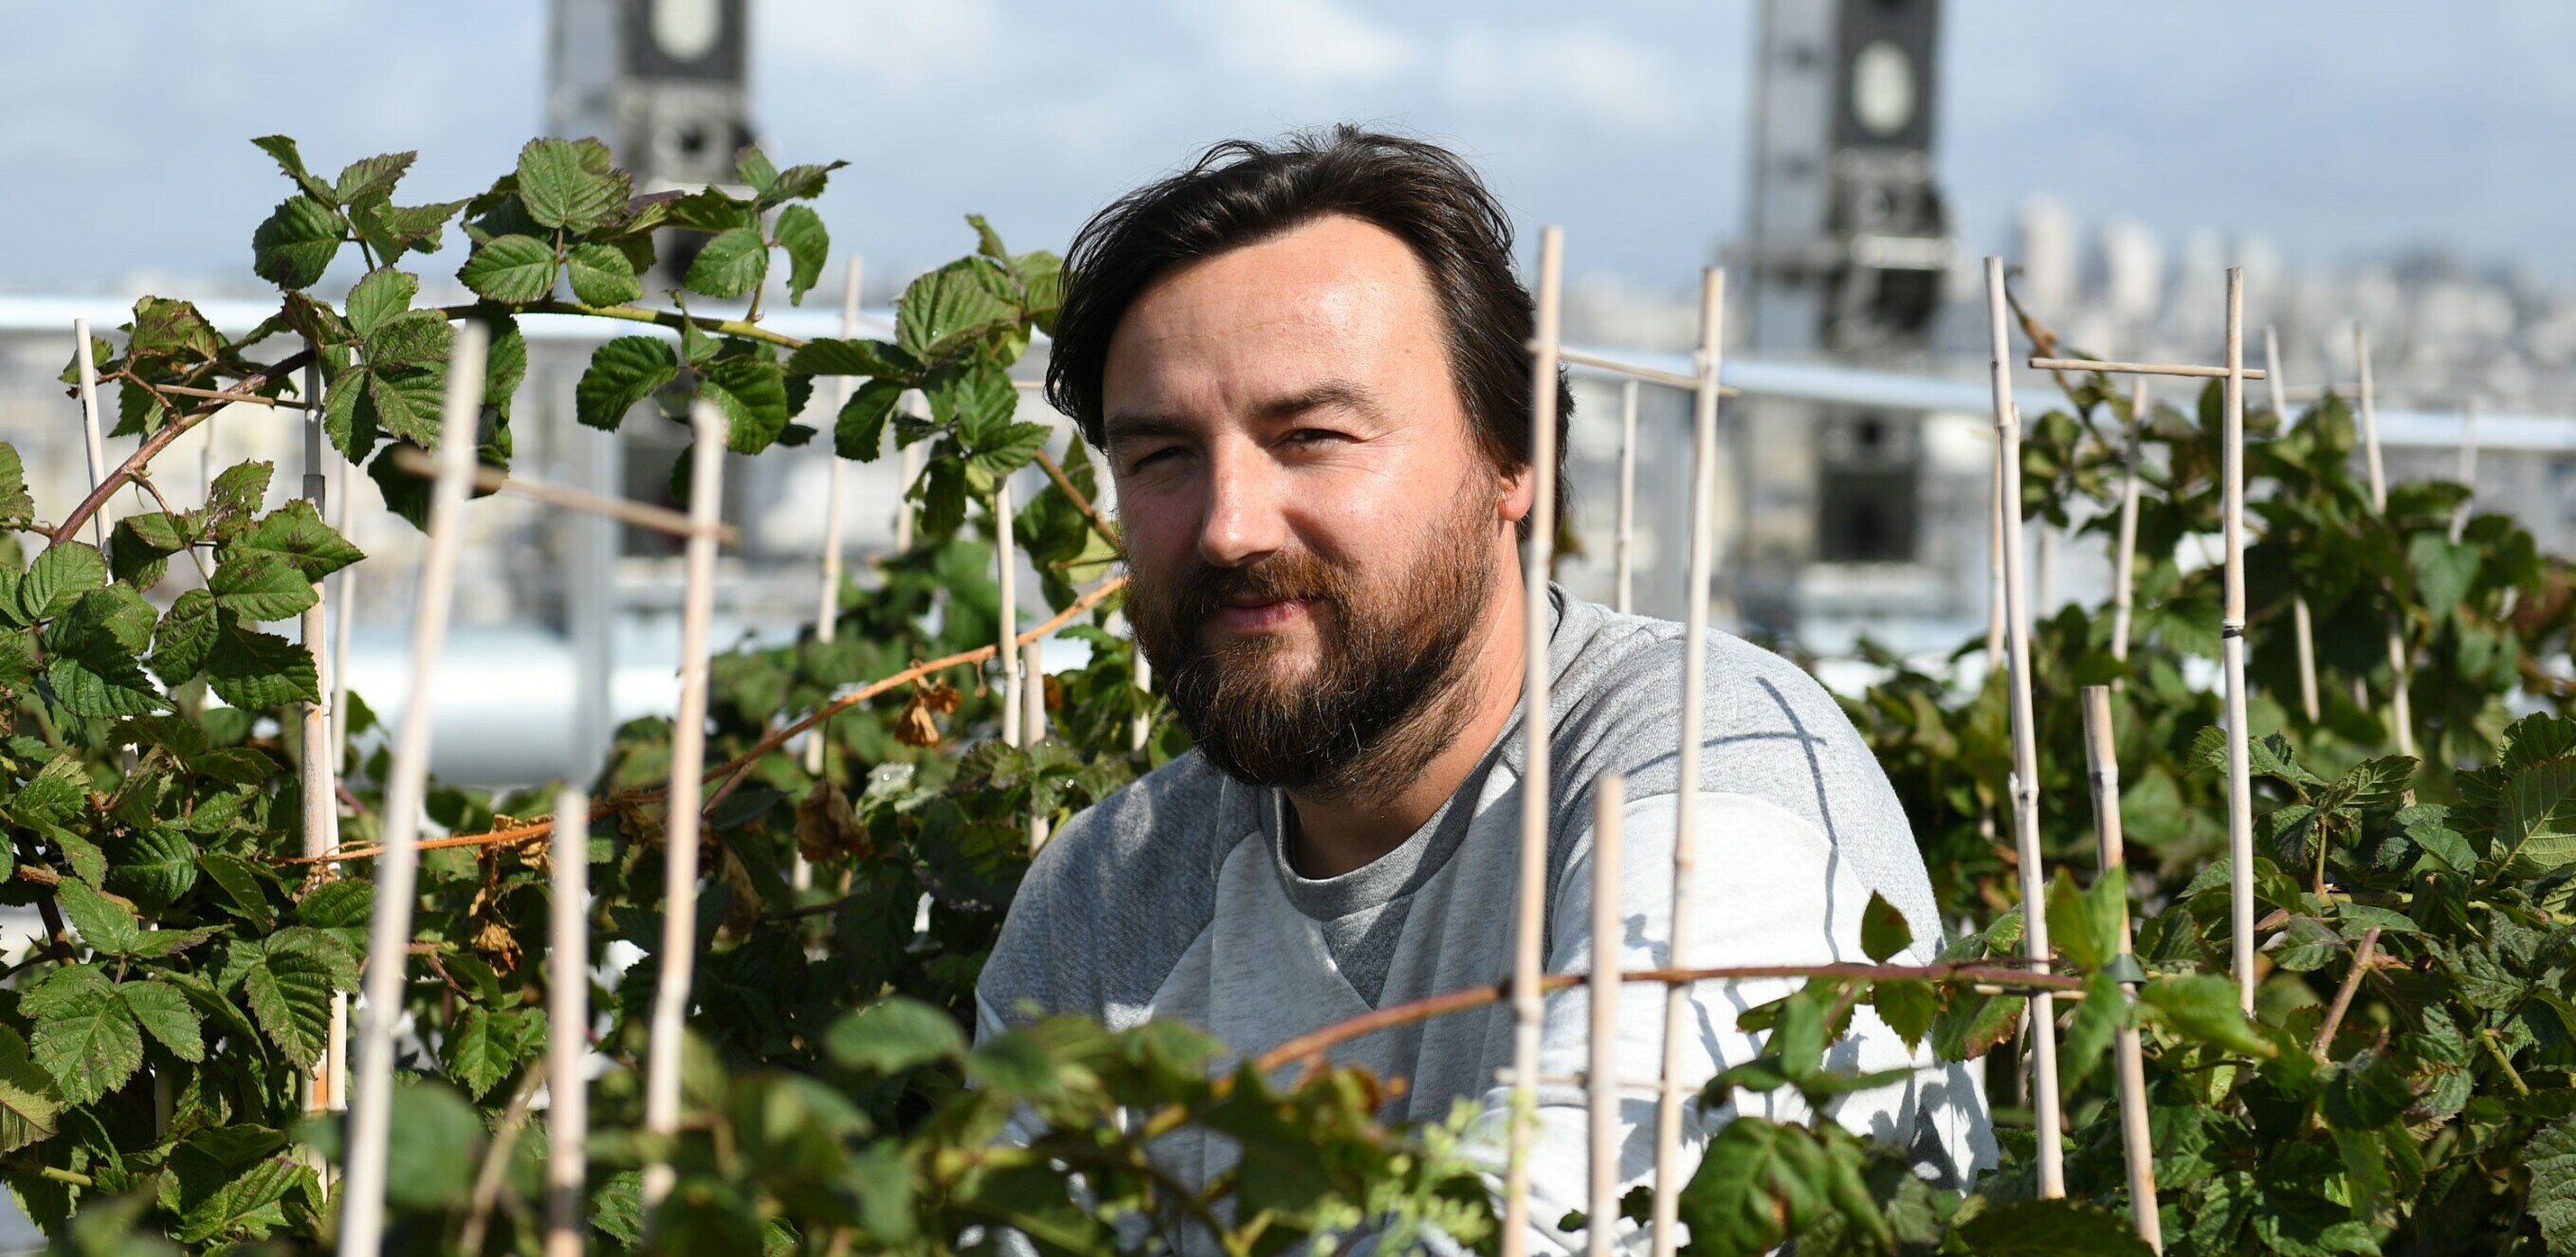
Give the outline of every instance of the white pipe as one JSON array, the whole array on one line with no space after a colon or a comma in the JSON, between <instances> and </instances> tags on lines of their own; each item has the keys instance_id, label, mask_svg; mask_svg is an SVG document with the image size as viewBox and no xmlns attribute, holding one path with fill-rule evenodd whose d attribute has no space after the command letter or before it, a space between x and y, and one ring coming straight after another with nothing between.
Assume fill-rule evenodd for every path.
<instances>
[{"instance_id":1,"label":"white pipe","mask_svg":"<svg viewBox=\"0 0 2576 1257\"><path fill-rule=\"evenodd\" d=\"M1555 525L1555 472L1563 228L1549 225L1542 233L1536 311L1537 348L1533 352L1530 444L1533 493L1525 552L1524 765L1512 997L1514 1016L1512 1089L1501 1257L1525 1257L1529 1230L1529 1148L1535 1122L1535 1085L1544 1008L1540 986L1546 889L1547 838L1551 816L1549 675L1550 575Z\"/></svg>"},{"instance_id":2,"label":"white pipe","mask_svg":"<svg viewBox=\"0 0 2576 1257\"><path fill-rule=\"evenodd\" d=\"M692 404L693 439L690 510L693 530L687 541L678 714L673 725L666 838L663 931L659 952L660 969L651 1022L645 1101L645 1127L663 1148L679 1129L685 1024L694 972L705 732L709 676L708 641L712 610L726 436L724 419L712 404L702 399ZM648 1217L672 1187L676 1176L667 1159L657 1154L644 1167L641 1198Z\"/></svg>"},{"instance_id":3,"label":"white pipe","mask_svg":"<svg viewBox=\"0 0 2576 1257\"><path fill-rule=\"evenodd\" d=\"M365 1003L349 1129L349 1153L338 1239L340 1257L378 1257L383 1229L395 1029L401 1017L416 888L419 830L431 745L435 675L444 647L465 523L463 514L476 448L486 342L483 325L469 320L457 330L451 347L440 443L440 473L431 491L430 525L412 636L411 683L396 730L385 798L383 848L379 857L363 996Z\"/></svg>"}]
</instances>

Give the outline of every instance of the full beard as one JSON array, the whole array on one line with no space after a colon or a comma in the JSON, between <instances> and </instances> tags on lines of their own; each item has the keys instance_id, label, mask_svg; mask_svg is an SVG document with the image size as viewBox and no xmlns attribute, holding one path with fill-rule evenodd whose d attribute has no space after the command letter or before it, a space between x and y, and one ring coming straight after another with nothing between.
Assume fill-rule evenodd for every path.
<instances>
[{"instance_id":1,"label":"full beard","mask_svg":"<svg viewBox=\"0 0 2576 1257\"><path fill-rule=\"evenodd\" d=\"M1247 783L1339 798L1362 797L1404 785L1453 742L1474 699L1461 682L1470 666L1474 638L1493 594L1491 505L1466 494L1460 512L1437 525L1430 544L1407 571L1371 586L1308 551L1282 552L1240 569L1195 565L1169 582L1134 581L1127 608L1138 638L1201 753L1225 773ZM1227 597L1309 600L1317 641L1313 666L1297 670L1293 643L1281 634L1259 633L1209 643L1209 625Z\"/></svg>"}]
</instances>

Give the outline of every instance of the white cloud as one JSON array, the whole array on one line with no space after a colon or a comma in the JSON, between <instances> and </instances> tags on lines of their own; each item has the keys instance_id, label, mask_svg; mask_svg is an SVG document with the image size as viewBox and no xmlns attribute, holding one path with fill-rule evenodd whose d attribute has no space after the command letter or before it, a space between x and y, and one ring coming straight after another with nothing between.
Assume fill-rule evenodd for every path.
<instances>
[{"instance_id":1,"label":"white cloud","mask_svg":"<svg viewBox=\"0 0 2576 1257\"><path fill-rule=\"evenodd\" d=\"M1183 10L1211 41L1220 59L1235 71L1300 87L1335 87L1383 83L1411 66L1418 57L1409 38L1331 0L1225 0L1219 3L1190 3Z\"/></svg>"},{"instance_id":2,"label":"white cloud","mask_svg":"<svg viewBox=\"0 0 2576 1257\"><path fill-rule=\"evenodd\" d=\"M1454 102L1474 108L1535 114L1629 134L1665 134L1683 125L1692 115L1690 87L1665 59L1654 51L1595 28L1500 34L1482 29L1462 32L1443 51L1443 86Z\"/></svg>"},{"instance_id":3,"label":"white cloud","mask_svg":"<svg viewBox=\"0 0 2576 1257\"><path fill-rule=\"evenodd\" d=\"M767 0L753 24L761 72L780 65L829 68L869 77L872 86L906 91L994 77L1024 44L1023 34L1006 22L993 0Z\"/></svg>"}]
</instances>

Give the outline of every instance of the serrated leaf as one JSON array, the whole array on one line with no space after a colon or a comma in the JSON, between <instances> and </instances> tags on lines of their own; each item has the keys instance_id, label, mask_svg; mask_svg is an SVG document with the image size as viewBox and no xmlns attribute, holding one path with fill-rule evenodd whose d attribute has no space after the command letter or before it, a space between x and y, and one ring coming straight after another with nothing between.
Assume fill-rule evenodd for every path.
<instances>
[{"instance_id":1,"label":"serrated leaf","mask_svg":"<svg viewBox=\"0 0 2576 1257\"><path fill-rule=\"evenodd\" d=\"M131 912L107 898L99 891L77 879L66 879L55 888L56 900L68 920L80 933L84 942L101 953L119 955L131 953L142 936L140 924Z\"/></svg>"},{"instance_id":2,"label":"serrated leaf","mask_svg":"<svg viewBox=\"0 0 2576 1257\"><path fill-rule=\"evenodd\" d=\"M233 1234L258 1239L289 1223L282 1201L302 1182L310 1189L311 1171L286 1157L272 1157L256 1162L183 1214L173 1235L184 1243L196 1244Z\"/></svg>"},{"instance_id":3,"label":"serrated leaf","mask_svg":"<svg viewBox=\"0 0 2576 1257\"><path fill-rule=\"evenodd\" d=\"M718 358L700 370L700 393L719 408L728 420L728 448L736 453L756 454L773 443L789 421L789 412L782 366L764 354Z\"/></svg>"},{"instance_id":4,"label":"serrated leaf","mask_svg":"<svg viewBox=\"0 0 2576 1257\"><path fill-rule=\"evenodd\" d=\"M0 1025L0 1153L10 1152L54 1137L63 1100L55 1079L32 1059L28 1043L13 1029Z\"/></svg>"},{"instance_id":5,"label":"serrated leaf","mask_svg":"<svg viewBox=\"0 0 2576 1257\"><path fill-rule=\"evenodd\" d=\"M2139 1238L2121 1216L2094 1205L2070 1199L2032 1199L1992 1207L1960 1226L1957 1235L1972 1251L1992 1257L2154 1257L2154 1250Z\"/></svg>"},{"instance_id":6,"label":"serrated leaf","mask_svg":"<svg viewBox=\"0 0 2576 1257\"><path fill-rule=\"evenodd\" d=\"M247 711L259 711L292 703L320 702L316 670L312 654L286 639L248 627L227 614L218 612L213 644L205 665L210 687L228 704Z\"/></svg>"},{"instance_id":7,"label":"serrated leaf","mask_svg":"<svg viewBox=\"0 0 2576 1257\"><path fill-rule=\"evenodd\" d=\"M593 306L614 306L634 301L641 297L642 289L632 262L624 252L610 245L596 242L584 242L573 247L567 257L567 272L575 296L582 303Z\"/></svg>"},{"instance_id":8,"label":"serrated leaf","mask_svg":"<svg viewBox=\"0 0 2576 1257\"><path fill-rule=\"evenodd\" d=\"M224 852L205 852L199 856L199 866L224 894L232 906L259 931L266 932L275 929L276 917L257 874L242 857Z\"/></svg>"},{"instance_id":9,"label":"serrated leaf","mask_svg":"<svg viewBox=\"0 0 2576 1257\"><path fill-rule=\"evenodd\" d=\"M116 989L138 1024L173 1054L186 1061L199 1062L204 1059L204 1046L201 1029L203 1019L182 991L175 986L153 981L129 981Z\"/></svg>"},{"instance_id":10,"label":"serrated leaf","mask_svg":"<svg viewBox=\"0 0 2576 1257\"><path fill-rule=\"evenodd\" d=\"M473 292L490 300L512 304L524 304L543 300L553 292L556 278L556 261L552 249L545 243L526 235L501 235L479 246L460 270L457 277Z\"/></svg>"},{"instance_id":11,"label":"serrated leaf","mask_svg":"<svg viewBox=\"0 0 2576 1257\"><path fill-rule=\"evenodd\" d=\"M802 205L791 205L781 211L772 229L775 239L788 255L792 267L788 282L791 305L801 305L802 298L818 281L829 254L829 235L821 219L812 209Z\"/></svg>"},{"instance_id":12,"label":"serrated leaf","mask_svg":"<svg viewBox=\"0 0 2576 1257\"><path fill-rule=\"evenodd\" d=\"M469 1007L450 1029L441 1049L441 1061L447 1075L461 1087L470 1098L480 1100L502 1082L516 1075L524 1064L543 1044L543 1023L526 1013Z\"/></svg>"},{"instance_id":13,"label":"serrated leaf","mask_svg":"<svg viewBox=\"0 0 2576 1257\"><path fill-rule=\"evenodd\" d=\"M335 190L309 171L302 159L296 141L286 135L270 135L254 138L251 142L274 159L282 171L302 189L318 199L330 200L335 194Z\"/></svg>"},{"instance_id":14,"label":"serrated leaf","mask_svg":"<svg viewBox=\"0 0 2576 1257\"><path fill-rule=\"evenodd\" d=\"M15 447L0 441L0 528L19 528L31 521L34 509L33 501L26 485L21 457Z\"/></svg>"},{"instance_id":15,"label":"serrated leaf","mask_svg":"<svg viewBox=\"0 0 2576 1257\"><path fill-rule=\"evenodd\" d=\"M47 681L63 709L76 715L95 718L112 718L145 714L166 709L169 703L132 659L91 662L64 658L55 660L46 673Z\"/></svg>"},{"instance_id":16,"label":"serrated leaf","mask_svg":"<svg viewBox=\"0 0 2576 1257\"><path fill-rule=\"evenodd\" d=\"M613 339L596 350L575 389L577 420L585 426L614 431L628 412L678 376L678 358L668 342L645 336L627 336Z\"/></svg>"},{"instance_id":17,"label":"serrated leaf","mask_svg":"<svg viewBox=\"0 0 2576 1257\"><path fill-rule=\"evenodd\" d=\"M343 222L333 206L310 195L294 197L280 203L268 218L255 231L253 241L254 273L285 289L307 289L324 275L342 242Z\"/></svg>"},{"instance_id":18,"label":"serrated leaf","mask_svg":"<svg viewBox=\"0 0 2576 1257\"><path fill-rule=\"evenodd\" d=\"M1872 891L1861 921L1861 940L1864 953L1875 963L1884 964L1910 947L1913 940L1913 933L1902 912L1876 891Z\"/></svg>"},{"instance_id":19,"label":"serrated leaf","mask_svg":"<svg viewBox=\"0 0 2576 1257\"><path fill-rule=\"evenodd\" d=\"M21 576L17 588L17 609L22 623L46 619L67 612L84 593L106 584L109 574L107 562L94 547L84 542L68 541L55 544L41 552Z\"/></svg>"},{"instance_id":20,"label":"serrated leaf","mask_svg":"<svg viewBox=\"0 0 2576 1257\"><path fill-rule=\"evenodd\" d=\"M2537 1223L2551 1254L2576 1252L2576 1117L2568 1117L2539 1131L2527 1146L2524 1154L2531 1176L2531 1189L2526 1212Z\"/></svg>"},{"instance_id":21,"label":"serrated leaf","mask_svg":"<svg viewBox=\"0 0 2576 1257\"><path fill-rule=\"evenodd\" d=\"M391 1128L403 1134L389 1146L387 1188L389 1201L400 1209L423 1211L463 1205L480 1156L484 1127L476 1111L450 1088L442 1084L407 1079L397 1083L390 1098Z\"/></svg>"},{"instance_id":22,"label":"serrated leaf","mask_svg":"<svg viewBox=\"0 0 2576 1257\"><path fill-rule=\"evenodd\" d=\"M275 558L311 583L363 559L365 554L322 521L311 501L294 499L245 530L238 532L216 549L219 564L257 557Z\"/></svg>"},{"instance_id":23,"label":"serrated leaf","mask_svg":"<svg viewBox=\"0 0 2576 1257\"><path fill-rule=\"evenodd\" d=\"M1710 1142L1697 1170L1680 1191L1679 1219L1690 1228L1693 1251L1712 1257L1760 1257L1809 1225L1826 1208L1826 1159L1808 1131L1751 1116L1740 1116L1725 1125Z\"/></svg>"},{"instance_id":24,"label":"serrated leaf","mask_svg":"<svg viewBox=\"0 0 2576 1257\"><path fill-rule=\"evenodd\" d=\"M2493 859L2500 869L2520 868L2530 872L2549 872L2576 860L2576 756L2566 756L2537 762L2512 775L2498 813Z\"/></svg>"},{"instance_id":25,"label":"serrated leaf","mask_svg":"<svg viewBox=\"0 0 2576 1257\"><path fill-rule=\"evenodd\" d=\"M611 170L595 169L578 143L560 139L542 138L530 141L520 152L516 173L518 195L529 216L542 226L565 229L576 233L589 232L612 221L621 214L629 191L626 181Z\"/></svg>"},{"instance_id":26,"label":"serrated leaf","mask_svg":"<svg viewBox=\"0 0 2576 1257\"><path fill-rule=\"evenodd\" d=\"M980 258L966 258L950 263L913 281L898 301L898 344L925 364L943 358L965 344L1015 325L1020 311L1010 281L991 261Z\"/></svg>"},{"instance_id":27,"label":"serrated leaf","mask_svg":"<svg viewBox=\"0 0 2576 1257\"><path fill-rule=\"evenodd\" d=\"M283 1055L300 1069L310 1069L326 1046L333 990L329 967L320 958L295 950L271 950L252 963L241 979L245 1001L260 1026Z\"/></svg>"},{"instance_id":28,"label":"serrated leaf","mask_svg":"<svg viewBox=\"0 0 2576 1257\"><path fill-rule=\"evenodd\" d=\"M417 277L387 266L368 273L352 288L346 303L346 317L351 328L361 337L369 336L391 319L408 311L418 289Z\"/></svg>"},{"instance_id":29,"label":"serrated leaf","mask_svg":"<svg viewBox=\"0 0 2576 1257\"><path fill-rule=\"evenodd\" d=\"M858 387L840 409L834 428L835 451L838 456L864 462L873 462L883 452L885 427L904 390L901 385L889 380L870 379Z\"/></svg>"},{"instance_id":30,"label":"serrated leaf","mask_svg":"<svg viewBox=\"0 0 2576 1257\"><path fill-rule=\"evenodd\" d=\"M2217 974L2191 974L2154 979L2138 993L2142 1009L2186 1038L2252 1056L2270 1057L2275 1047L2258 1032L2240 1009L2238 987L2233 977Z\"/></svg>"},{"instance_id":31,"label":"serrated leaf","mask_svg":"<svg viewBox=\"0 0 2576 1257\"><path fill-rule=\"evenodd\" d=\"M977 364L968 368L941 371L928 382L923 390L935 420L954 426L967 447L980 452L999 437L1017 414L1019 393L1005 371L991 364Z\"/></svg>"},{"instance_id":32,"label":"serrated leaf","mask_svg":"<svg viewBox=\"0 0 2576 1257\"><path fill-rule=\"evenodd\" d=\"M825 1047L835 1061L845 1067L889 1075L932 1062L962 1060L967 1043L955 1020L939 1009L910 998L894 995L836 1020L826 1034Z\"/></svg>"},{"instance_id":33,"label":"serrated leaf","mask_svg":"<svg viewBox=\"0 0 2576 1257\"><path fill-rule=\"evenodd\" d=\"M202 671L212 651L218 627L218 613L212 595L201 589L183 592L163 616L155 632L151 668L165 685L178 686Z\"/></svg>"},{"instance_id":34,"label":"serrated leaf","mask_svg":"<svg viewBox=\"0 0 2576 1257\"><path fill-rule=\"evenodd\" d=\"M899 347L887 342L862 339L816 338L795 350L788 358L787 369L792 373L808 375L857 375L883 378L908 375L916 366Z\"/></svg>"},{"instance_id":35,"label":"serrated leaf","mask_svg":"<svg viewBox=\"0 0 2576 1257\"><path fill-rule=\"evenodd\" d=\"M1910 1051L1918 1049L1926 1036L1939 1007L1938 994L1929 982L1918 980L1881 980L1873 985L1872 1001L1882 1020L1903 1039Z\"/></svg>"},{"instance_id":36,"label":"serrated leaf","mask_svg":"<svg viewBox=\"0 0 2576 1257\"><path fill-rule=\"evenodd\" d=\"M66 749L56 754L10 796L0 799L0 807L21 824L33 827L58 825L81 813L87 806L87 795L91 785L89 773L78 751Z\"/></svg>"},{"instance_id":37,"label":"serrated leaf","mask_svg":"<svg viewBox=\"0 0 2576 1257\"><path fill-rule=\"evenodd\" d=\"M104 976L88 965L61 970L22 1000L22 1010L36 1022L30 1041L32 1059L54 1079L65 1101L76 1105L87 1104L122 1086L142 1064L141 1034L132 1014Z\"/></svg>"},{"instance_id":38,"label":"serrated leaf","mask_svg":"<svg viewBox=\"0 0 2576 1257\"><path fill-rule=\"evenodd\" d=\"M217 566L210 589L219 608L247 622L278 621L295 617L318 600L315 589L290 562L273 554L248 554Z\"/></svg>"},{"instance_id":39,"label":"serrated leaf","mask_svg":"<svg viewBox=\"0 0 2576 1257\"><path fill-rule=\"evenodd\" d=\"M366 927L370 922L374 899L374 883L355 879L341 879L325 883L304 898L295 909L295 918L303 925L323 929L349 929Z\"/></svg>"},{"instance_id":40,"label":"serrated leaf","mask_svg":"<svg viewBox=\"0 0 2576 1257\"><path fill-rule=\"evenodd\" d=\"M360 159L345 166L334 181L333 192L338 202L346 206L366 197L388 195L417 158L415 151L402 151Z\"/></svg>"},{"instance_id":41,"label":"serrated leaf","mask_svg":"<svg viewBox=\"0 0 2576 1257\"><path fill-rule=\"evenodd\" d=\"M683 284L691 291L721 299L740 298L757 288L766 276L768 249L759 232L752 227L735 227L720 232L704 246L689 267Z\"/></svg>"}]
</instances>

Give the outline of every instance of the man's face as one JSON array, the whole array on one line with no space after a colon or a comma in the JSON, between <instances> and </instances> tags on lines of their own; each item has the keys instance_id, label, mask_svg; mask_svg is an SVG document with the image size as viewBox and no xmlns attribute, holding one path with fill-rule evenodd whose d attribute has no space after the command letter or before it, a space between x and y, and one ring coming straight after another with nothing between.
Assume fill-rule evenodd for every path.
<instances>
[{"instance_id":1,"label":"man's face","mask_svg":"<svg viewBox=\"0 0 2576 1257\"><path fill-rule=\"evenodd\" d=\"M1129 613L1183 720L1218 766L1255 783L1345 791L1421 767L1447 740L1414 716L1452 690L1498 574L1512 568L1512 524L1529 509L1529 477L1503 475L1475 445L1449 367L1442 315L1425 269L1401 240L1375 225L1336 215L1184 267L1155 281L1131 305L1112 338L1103 381L1105 432L1133 583Z\"/></svg>"}]
</instances>

